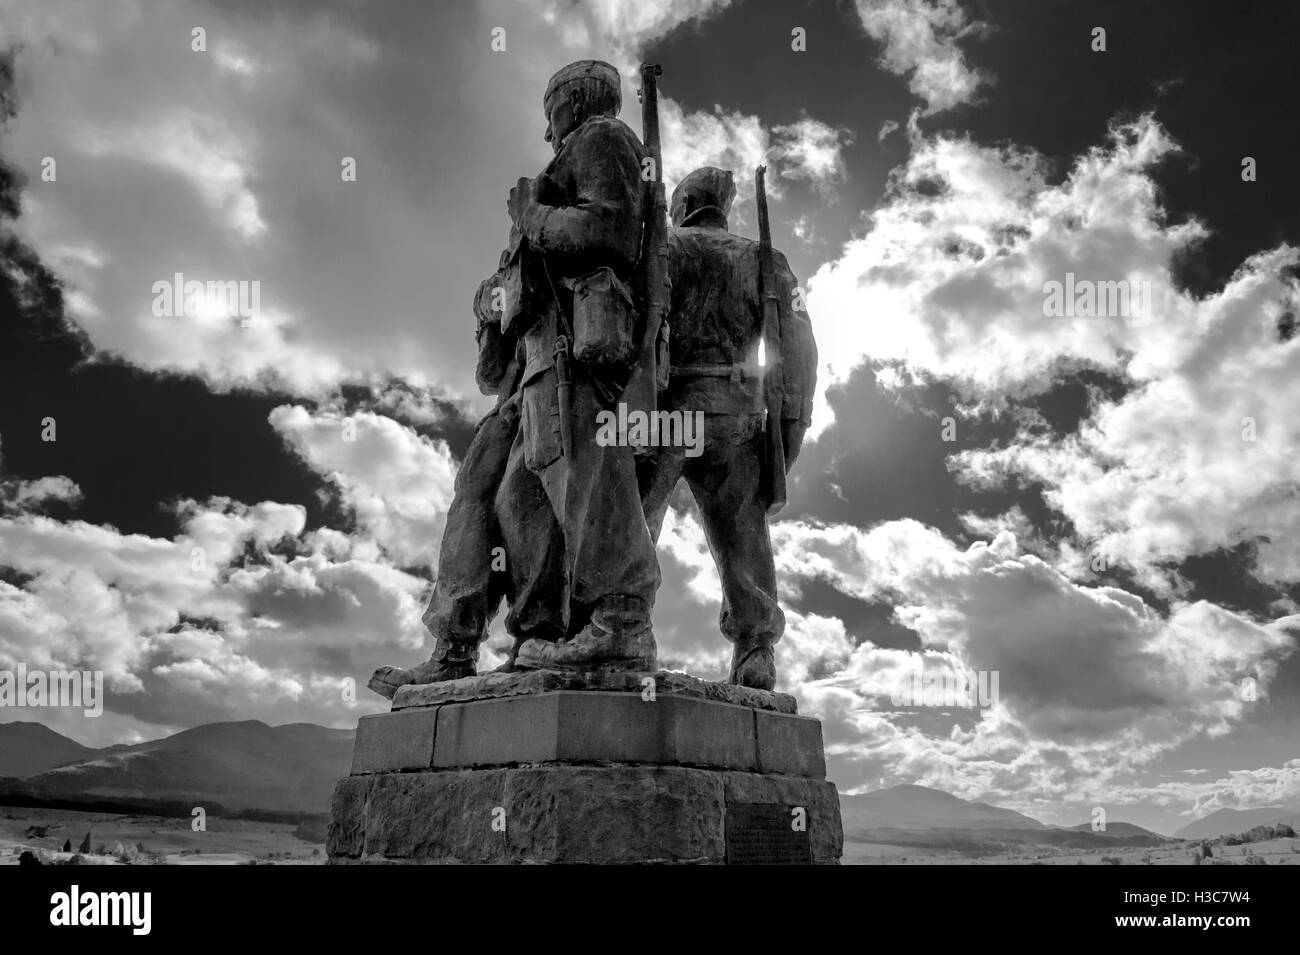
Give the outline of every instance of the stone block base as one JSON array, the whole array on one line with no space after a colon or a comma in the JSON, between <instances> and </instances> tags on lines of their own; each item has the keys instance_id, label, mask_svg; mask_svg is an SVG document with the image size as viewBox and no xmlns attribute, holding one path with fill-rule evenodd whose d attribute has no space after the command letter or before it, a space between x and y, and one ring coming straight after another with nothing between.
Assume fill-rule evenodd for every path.
<instances>
[{"instance_id":1,"label":"stone block base","mask_svg":"<svg viewBox=\"0 0 1300 955\"><path fill-rule=\"evenodd\" d=\"M648 765L551 766L358 775L341 780L334 794L328 848L331 863L600 863L732 864L749 862L838 863L843 843L837 791L831 782L801 777Z\"/></svg>"},{"instance_id":2,"label":"stone block base","mask_svg":"<svg viewBox=\"0 0 1300 955\"><path fill-rule=\"evenodd\" d=\"M796 714L792 696L705 682L674 673L628 674L621 680L538 672L494 675L399 690L392 712L360 719L350 776L337 784L327 848L333 863L836 863L843 843L838 798L834 785L826 781L820 722Z\"/></svg>"}]
</instances>

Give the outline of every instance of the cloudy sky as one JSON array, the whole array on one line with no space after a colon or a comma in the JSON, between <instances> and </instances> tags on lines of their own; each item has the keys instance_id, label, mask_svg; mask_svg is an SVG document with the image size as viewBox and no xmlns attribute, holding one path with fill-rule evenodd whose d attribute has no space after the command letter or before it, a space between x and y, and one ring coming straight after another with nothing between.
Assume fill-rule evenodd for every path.
<instances>
[{"instance_id":1,"label":"cloudy sky","mask_svg":"<svg viewBox=\"0 0 1300 955\"><path fill-rule=\"evenodd\" d=\"M1092 809L1167 831L1217 808L1300 804L1300 197L1293 175L1296 5L955 0L554 2L0 0L0 216L0 668L102 668L111 692L102 718L55 710L22 713L92 746L157 737L197 723L245 718L349 726L382 701L343 690L382 663L422 659L424 609L455 472L486 401L474 391L472 295L506 239L508 186L547 162L540 101L547 76L570 59L599 56L623 69L625 119L639 131L634 68L643 57L660 62L664 156L669 183L703 162L732 167L741 186L732 227L753 237L753 166L768 162L774 235L804 285L823 360L814 434L795 472L790 505L773 527L789 628L779 651L780 684L823 721L832 778L847 792L912 781L1072 824ZM688 496L680 494L664 530L656 630L665 664L724 678L730 649L715 631L719 586ZM930 672L997 672L998 700L977 709L896 706L898 681L920 665ZM260 282L261 310L250 323L215 304L181 316L154 315L155 282L186 279ZM1144 316L1047 316L1044 287L1068 278L1151 290Z\"/></svg>"}]
</instances>

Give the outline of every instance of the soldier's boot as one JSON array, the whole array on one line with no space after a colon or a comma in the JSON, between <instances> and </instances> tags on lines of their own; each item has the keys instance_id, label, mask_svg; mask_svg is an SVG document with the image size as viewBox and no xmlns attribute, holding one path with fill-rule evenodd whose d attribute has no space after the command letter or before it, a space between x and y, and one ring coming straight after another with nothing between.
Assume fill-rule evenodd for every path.
<instances>
[{"instance_id":1,"label":"soldier's boot","mask_svg":"<svg viewBox=\"0 0 1300 955\"><path fill-rule=\"evenodd\" d=\"M647 602L637 596L606 597L592 614L590 622L576 635L566 640L554 642L536 638L525 641L519 649L515 664L519 669L549 669L575 671L653 671L658 661Z\"/></svg>"},{"instance_id":2,"label":"soldier's boot","mask_svg":"<svg viewBox=\"0 0 1300 955\"><path fill-rule=\"evenodd\" d=\"M456 679L476 675L476 664L479 653L477 644L438 637L432 657L426 662L411 668L400 668L392 666L380 666L368 681L368 688L390 701L401 686L412 684L419 685Z\"/></svg>"},{"instance_id":3,"label":"soldier's boot","mask_svg":"<svg viewBox=\"0 0 1300 955\"><path fill-rule=\"evenodd\" d=\"M506 661L491 672L496 673L510 673L515 672L518 668L516 661L521 648L526 641L524 638L515 638L512 648L508 651Z\"/></svg>"},{"instance_id":4,"label":"soldier's boot","mask_svg":"<svg viewBox=\"0 0 1300 955\"><path fill-rule=\"evenodd\" d=\"M775 685L775 659L774 648L770 640L760 637L741 637L733 643L733 656L728 683L764 690L773 690Z\"/></svg>"}]
</instances>

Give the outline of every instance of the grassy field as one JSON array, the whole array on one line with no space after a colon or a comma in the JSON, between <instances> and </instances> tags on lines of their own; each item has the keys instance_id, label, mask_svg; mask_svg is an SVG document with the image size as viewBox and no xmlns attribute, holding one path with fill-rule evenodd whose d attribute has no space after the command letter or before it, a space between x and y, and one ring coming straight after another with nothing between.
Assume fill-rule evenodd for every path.
<instances>
[{"instance_id":1,"label":"grassy field","mask_svg":"<svg viewBox=\"0 0 1300 955\"><path fill-rule=\"evenodd\" d=\"M68 840L75 850L89 831L93 851L103 845L110 853L82 856L85 864L114 865L122 863L112 851L120 845L134 864L322 864L325 860L324 844L305 841L294 834L294 824L208 818L206 831L194 832L188 819L50 809L0 807L0 865L16 865L23 850L31 850L47 862L64 861L74 854L61 851ZM977 857L932 848L871 843L845 842L842 863L860 865L1105 865L1192 865L1196 842L1173 842L1157 847L1121 847L1083 852L1032 845L1024 851ZM1237 846L1211 845L1215 857L1203 864L1260 864L1247 861L1252 855L1269 865L1300 865L1300 838L1287 838Z\"/></svg>"},{"instance_id":2,"label":"grassy field","mask_svg":"<svg viewBox=\"0 0 1300 955\"><path fill-rule=\"evenodd\" d=\"M51 809L0 807L0 865L15 865L24 849L37 853L46 861L64 861L74 854L60 851L68 840L76 850L89 831L93 851L103 845L111 854L82 856L85 864L122 864L112 852L119 844L135 864L319 864L325 861L324 843L310 843L294 835L294 824L222 819L208 816L205 831L192 831L190 819L139 815L110 814Z\"/></svg>"},{"instance_id":3,"label":"grassy field","mask_svg":"<svg viewBox=\"0 0 1300 955\"><path fill-rule=\"evenodd\" d=\"M1173 842L1157 847L1118 847L1113 849L1082 852L1075 850L1054 851L1034 846L1031 851L1008 853L975 858L931 849L869 843L845 842L842 864L885 865L1031 865L1095 865L1110 864L1133 865L1194 865L1194 847L1200 846L1198 842ZM1261 864L1248 861L1252 855L1268 865L1300 865L1300 838L1283 838L1245 845L1233 846L1211 845L1214 857L1201 864Z\"/></svg>"}]
</instances>

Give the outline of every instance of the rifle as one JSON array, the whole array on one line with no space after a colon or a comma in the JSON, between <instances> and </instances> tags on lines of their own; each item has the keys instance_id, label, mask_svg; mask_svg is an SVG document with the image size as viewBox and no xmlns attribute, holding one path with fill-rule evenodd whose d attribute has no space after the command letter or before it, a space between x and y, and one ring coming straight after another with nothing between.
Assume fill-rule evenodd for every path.
<instances>
[{"instance_id":1,"label":"rifle","mask_svg":"<svg viewBox=\"0 0 1300 955\"><path fill-rule=\"evenodd\" d=\"M760 498L768 515L776 514L785 504L787 495L785 455L781 428L784 396L781 362L781 343L778 307L779 296L776 285L765 184L765 165L756 168L756 198L760 238L759 248L760 290L762 301L762 338L765 355L764 384L765 415L764 456L760 478Z\"/></svg>"},{"instance_id":2,"label":"rifle","mask_svg":"<svg viewBox=\"0 0 1300 955\"><path fill-rule=\"evenodd\" d=\"M653 178L646 183L643 202L644 218L637 290L644 316L641 329L640 350L623 393L628 407L652 413L657 409L657 392L667 385L668 362L666 354L661 368L658 353L669 307L668 286L667 203L663 179L656 78L662 74L662 67L657 64L642 63L640 70L642 83L639 95L641 103L644 144L653 162Z\"/></svg>"}]
</instances>

